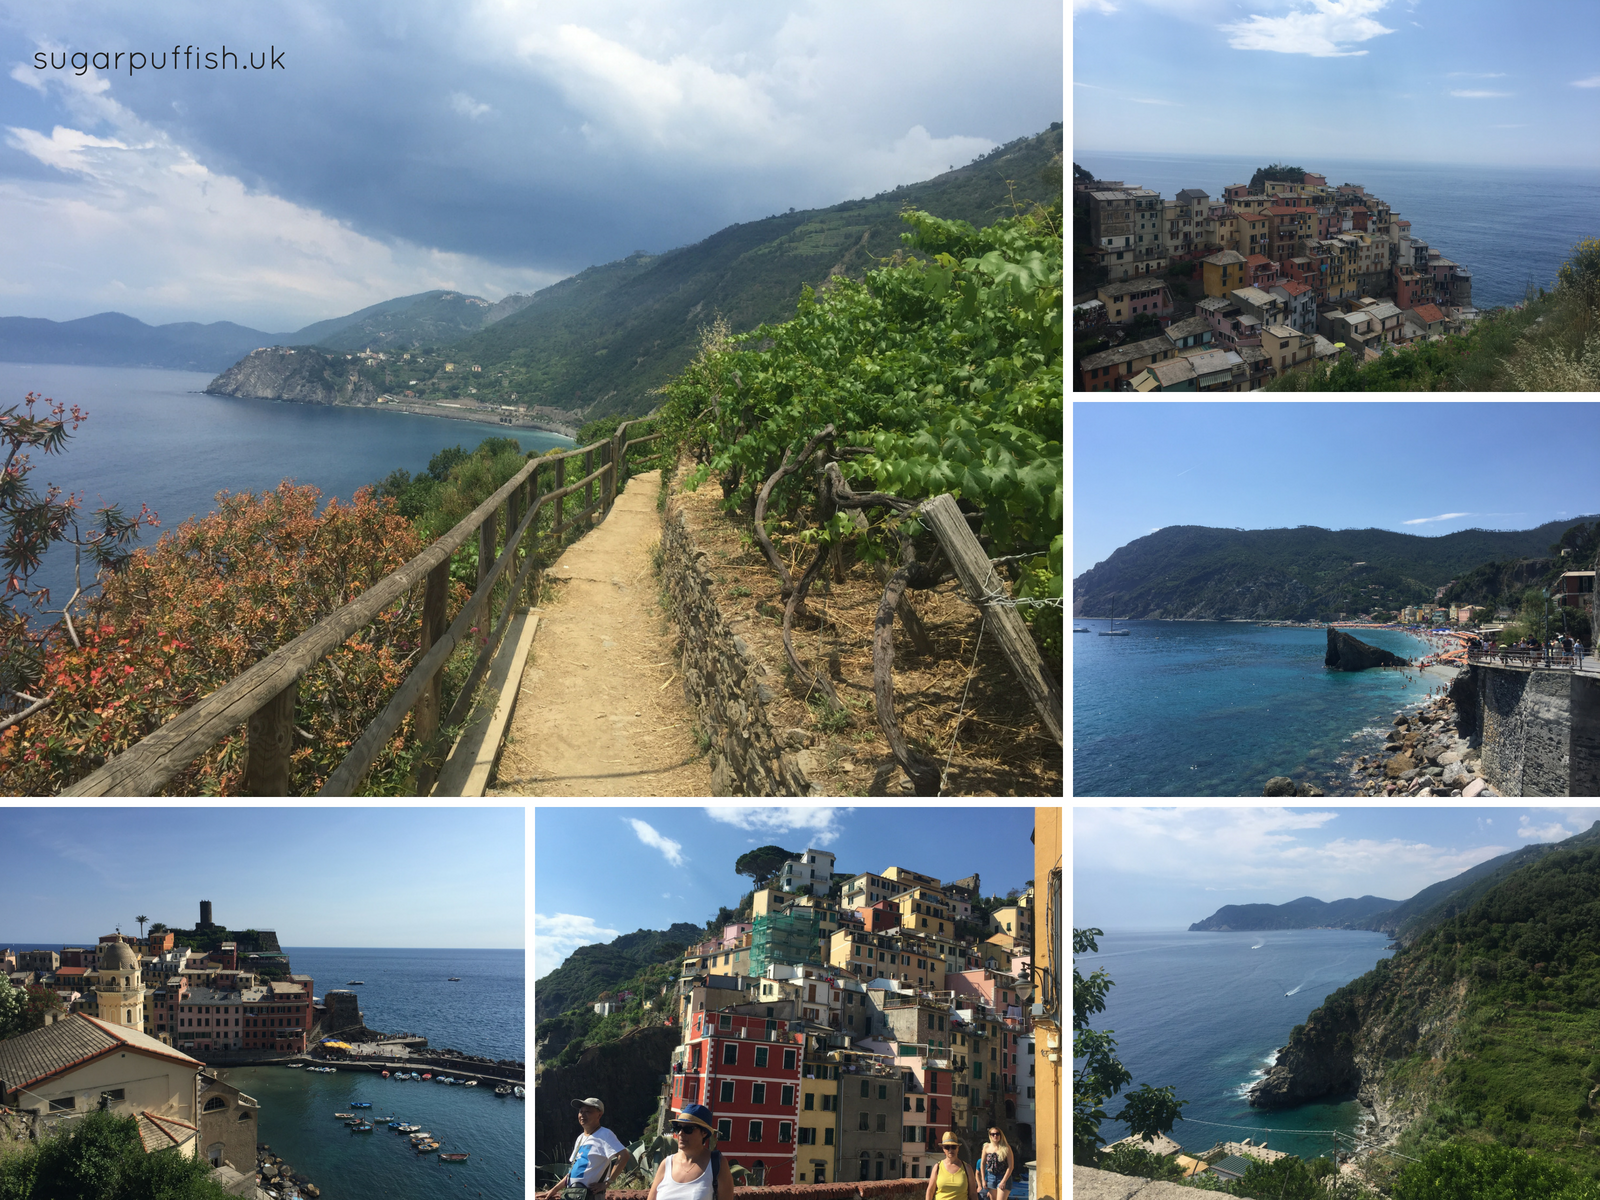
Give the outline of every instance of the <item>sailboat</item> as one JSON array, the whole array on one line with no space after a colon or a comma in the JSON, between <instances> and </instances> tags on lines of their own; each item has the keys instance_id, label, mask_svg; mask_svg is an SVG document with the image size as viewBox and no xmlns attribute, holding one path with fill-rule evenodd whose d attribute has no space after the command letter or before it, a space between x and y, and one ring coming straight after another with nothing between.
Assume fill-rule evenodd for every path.
<instances>
[{"instance_id":1,"label":"sailboat","mask_svg":"<svg viewBox=\"0 0 1600 1200\"><path fill-rule=\"evenodd\" d=\"M1129 630L1116 630L1115 625L1115 616L1110 617L1111 627L1108 631L1099 631L1099 636L1128 636Z\"/></svg>"}]
</instances>

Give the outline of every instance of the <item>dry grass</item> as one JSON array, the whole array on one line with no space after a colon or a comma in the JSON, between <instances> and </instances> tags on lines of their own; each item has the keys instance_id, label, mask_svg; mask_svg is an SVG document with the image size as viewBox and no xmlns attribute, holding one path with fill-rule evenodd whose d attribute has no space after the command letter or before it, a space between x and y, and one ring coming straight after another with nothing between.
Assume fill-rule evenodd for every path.
<instances>
[{"instance_id":1,"label":"dry grass","mask_svg":"<svg viewBox=\"0 0 1600 1200\"><path fill-rule=\"evenodd\" d=\"M934 590L908 593L931 638L933 655L917 655L897 623L895 637L895 706L905 739L940 764L950 758L943 795L1061 797L1064 785L1062 749L1050 738L991 635L978 646L980 611L965 599L958 582ZM766 709L777 730L803 729L813 737L806 773L828 793L840 795L911 795L912 787L891 754L877 722L872 680L872 631L883 589L870 563L850 563L841 584L826 569L807 595L813 621L796 620L793 639L798 659L812 672L830 671L830 655L839 656L834 685L849 712L830 717L820 701L811 704L792 681ZM697 545L706 550L725 618L743 620L740 632L783 681L790 678L781 638L783 604L780 582L750 537L748 514L724 514L715 482L683 494L674 483L673 502L685 515ZM801 553L797 544L773 539L784 561Z\"/></svg>"}]
</instances>

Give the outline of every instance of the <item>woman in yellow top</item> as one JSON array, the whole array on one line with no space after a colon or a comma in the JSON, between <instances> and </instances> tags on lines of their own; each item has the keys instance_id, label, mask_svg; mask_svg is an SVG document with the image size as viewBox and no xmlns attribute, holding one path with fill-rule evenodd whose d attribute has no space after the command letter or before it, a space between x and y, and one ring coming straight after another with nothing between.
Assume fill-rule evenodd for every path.
<instances>
[{"instance_id":1,"label":"woman in yellow top","mask_svg":"<svg viewBox=\"0 0 1600 1200\"><path fill-rule=\"evenodd\" d=\"M960 1159L961 1142L953 1132L946 1132L941 1141L943 1159L934 1170L928 1182L924 1200L979 1200L979 1189L971 1169Z\"/></svg>"}]
</instances>

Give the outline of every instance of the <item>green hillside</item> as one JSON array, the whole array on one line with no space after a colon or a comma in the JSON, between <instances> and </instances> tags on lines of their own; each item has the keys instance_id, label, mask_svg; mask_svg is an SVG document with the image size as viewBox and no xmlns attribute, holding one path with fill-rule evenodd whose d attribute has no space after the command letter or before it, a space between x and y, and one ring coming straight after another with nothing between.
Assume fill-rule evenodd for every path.
<instances>
[{"instance_id":1,"label":"green hillside","mask_svg":"<svg viewBox=\"0 0 1600 1200\"><path fill-rule=\"evenodd\" d=\"M1307 896L1279 905L1261 903L1224 906L1209 917L1189 925L1189 931L1252 931L1344 927L1366 927L1361 923L1396 907L1396 901L1368 895L1358 898L1349 898L1328 902Z\"/></svg>"},{"instance_id":2,"label":"green hillside","mask_svg":"<svg viewBox=\"0 0 1600 1200\"><path fill-rule=\"evenodd\" d=\"M282 339L284 345L314 345L330 350L343 351L409 349L422 345L450 344L516 311L532 298L514 295L494 305L482 298L457 292L437 290L388 300L351 314L310 325Z\"/></svg>"},{"instance_id":3,"label":"green hillside","mask_svg":"<svg viewBox=\"0 0 1600 1200\"><path fill-rule=\"evenodd\" d=\"M1530 530L1504 532L1472 529L1433 538L1375 529L1333 531L1314 526L1251 531L1173 525L1132 541L1073 581L1074 615L1090 617L1114 615L1136 618L1332 620L1338 616L1433 602L1437 590L1487 562L1541 555L1574 524L1595 519L1583 517L1550 522Z\"/></svg>"},{"instance_id":4,"label":"green hillside","mask_svg":"<svg viewBox=\"0 0 1600 1200\"><path fill-rule=\"evenodd\" d=\"M698 349L700 330L722 315L736 334L791 317L804 285L818 285L837 272L858 277L876 261L902 251L900 211L911 207L985 226L1015 211L1013 204L1060 199L1062 132L1059 123L1043 133L1013 142L971 163L924 182L899 187L875 197L733 225L696 244L659 255L640 254L592 269L538 293L523 310L451 346L451 355L483 365L482 400L544 405L583 412L587 417L643 413L656 406L653 390L683 370Z\"/></svg>"},{"instance_id":5,"label":"green hillside","mask_svg":"<svg viewBox=\"0 0 1600 1200\"><path fill-rule=\"evenodd\" d=\"M610 990L642 969L670 958L704 937L703 928L680 921L663 931L641 929L619 937L608 943L583 946L574 951L561 966L535 982L535 1021L540 1022L564 1012L575 1005L594 1001L602 991Z\"/></svg>"}]
</instances>

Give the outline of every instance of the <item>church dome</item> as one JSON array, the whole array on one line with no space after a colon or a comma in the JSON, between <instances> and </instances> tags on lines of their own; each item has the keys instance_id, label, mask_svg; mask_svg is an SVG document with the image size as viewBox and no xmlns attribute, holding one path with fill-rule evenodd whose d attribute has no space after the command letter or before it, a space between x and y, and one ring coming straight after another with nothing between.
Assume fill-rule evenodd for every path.
<instances>
[{"instance_id":1,"label":"church dome","mask_svg":"<svg viewBox=\"0 0 1600 1200\"><path fill-rule=\"evenodd\" d=\"M138 957L126 943L119 941L108 943L99 960L99 968L102 972L109 971L137 971L139 967Z\"/></svg>"}]
</instances>

